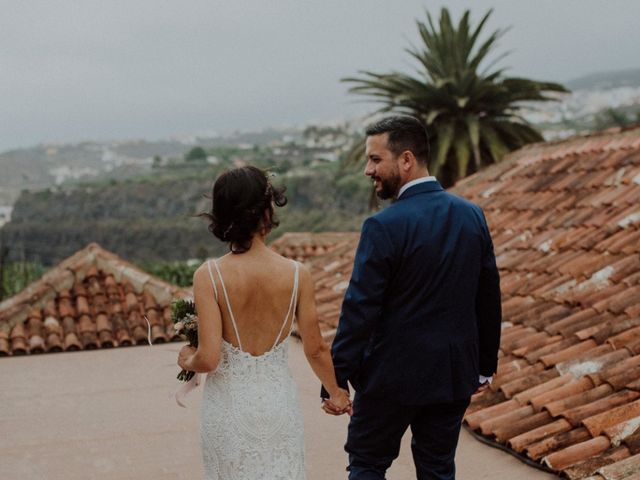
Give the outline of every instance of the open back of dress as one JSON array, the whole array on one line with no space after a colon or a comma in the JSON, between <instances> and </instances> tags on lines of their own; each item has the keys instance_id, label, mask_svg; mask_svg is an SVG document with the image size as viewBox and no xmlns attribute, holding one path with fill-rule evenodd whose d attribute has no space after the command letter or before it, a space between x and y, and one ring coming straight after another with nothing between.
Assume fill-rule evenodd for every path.
<instances>
[{"instance_id":1,"label":"open back of dress","mask_svg":"<svg viewBox=\"0 0 640 480\"><path fill-rule=\"evenodd\" d=\"M215 271L218 275L223 295L239 345L235 346L223 339L220 364L216 370L208 374L204 387L201 422L201 431L205 480L305 480L303 422L298 400L296 386L288 366L288 336L278 344L286 326L294 312L297 301L299 269L295 262L294 280L289 308L272 348L260 355L255 356L243 350L241 338L220 269L214 260ZM212 269L207 263L217 302L219 300Z\"/></svg>"}]
</instances>

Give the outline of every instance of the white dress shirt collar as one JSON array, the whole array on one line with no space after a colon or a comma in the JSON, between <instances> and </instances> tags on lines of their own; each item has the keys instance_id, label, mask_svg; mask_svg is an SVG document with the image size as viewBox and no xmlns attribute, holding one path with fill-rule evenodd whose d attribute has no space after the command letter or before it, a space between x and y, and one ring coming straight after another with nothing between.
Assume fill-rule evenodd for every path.
<instances>
[{"instance_id":1,"label":"white dress shirt collar","mask_svg":"<svg viewBox=\"0 0 640 480\"><path fill-rule=\"evenodd\" d=\"M434 176L425 176L427 177L422 177L411 181L402 186L398 193L397 198L399 199L406 190L411 187L421 183L429 182L433 181L437 181L436 177Z\"/></svg>"}]
</instances>

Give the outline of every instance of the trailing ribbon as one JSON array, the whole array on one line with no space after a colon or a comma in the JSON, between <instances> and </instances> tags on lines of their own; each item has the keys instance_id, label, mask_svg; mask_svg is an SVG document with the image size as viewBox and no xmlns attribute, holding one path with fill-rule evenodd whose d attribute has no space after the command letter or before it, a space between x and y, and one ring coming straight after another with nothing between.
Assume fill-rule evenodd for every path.
<instances>
[{"instance_id":1,"label":"trailing ribbon","mask_svg":"<svg viewBox=\"0 0 640 480\"><path fill-rule=\"evenodd\" d=\"M200 383L200 374L197 373L177 391L175 395L176 402L180 407L186 408L186 406L183 402L187 394L197 387Z\"/></svg>"},{"instance_id":2,"label":"trailing ribbon","mask_svg":"<svg viewBox=\"0 0 640 480\"><path fill-rule=\"evenodd\" d=\"M176 402L180 407L186 408L186 406L183 402L187 394L200 385L200 375L196 373L191 379L187 382L176 392L175 397ZM146 315L143 317L146 321L148 326L148 342L150 346L152 346L151 333L151 325Z\"/></svg>"},{"instance_id":3,"label":"trailing ribbon","mask_svg":"<svg viewBox=\"0 0 640 480\"><path fill-rule=\"evenodd\" d=\"M151 325L146 315L144 317L145 321L146 320L148 327L148 342L150 346L152 346L151 333Z\"/></svg>"}]
</instances>

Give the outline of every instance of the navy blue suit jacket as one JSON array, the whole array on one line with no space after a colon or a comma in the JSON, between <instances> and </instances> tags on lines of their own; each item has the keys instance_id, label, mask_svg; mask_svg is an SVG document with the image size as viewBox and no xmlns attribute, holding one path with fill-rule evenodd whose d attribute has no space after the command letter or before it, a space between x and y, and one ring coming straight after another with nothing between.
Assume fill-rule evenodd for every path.
<instances>
[{"instance_id":1,"label":"navy blue suit jacket","mask_svg":"<svg viewBox=\"0 0 640 480\"><path fill-rule=\"evenodd\" d=\"M332 352L338 383L344 387L350 382L359 393L386 397L407 405L449 402L468 398L477 388L479 373L490 377L496 370L500 337L501 309L499 278L491 239L484 215L480 207L445 191L438 182L426 182L412 186L393 204L367 219L363 225L351 279L344 300Z\"/></svg>"}]
</instances>

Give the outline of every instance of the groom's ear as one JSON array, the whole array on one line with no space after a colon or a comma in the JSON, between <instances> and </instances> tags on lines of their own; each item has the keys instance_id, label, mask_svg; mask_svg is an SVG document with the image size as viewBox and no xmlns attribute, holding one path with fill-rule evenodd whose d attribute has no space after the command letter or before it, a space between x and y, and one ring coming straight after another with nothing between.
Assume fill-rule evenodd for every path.
<instances>
[{"instance_id":1,"label":"groom's ear","mask_svg":"<svg viewBox=\"0 0 640 480\"><path fill-rule=\"evenodd\" d=\"M400 168L405 172L409 172L413 168L417 161L413 153L409 149L402 152L400 159Z\"/></svg>"}]
</instances>

